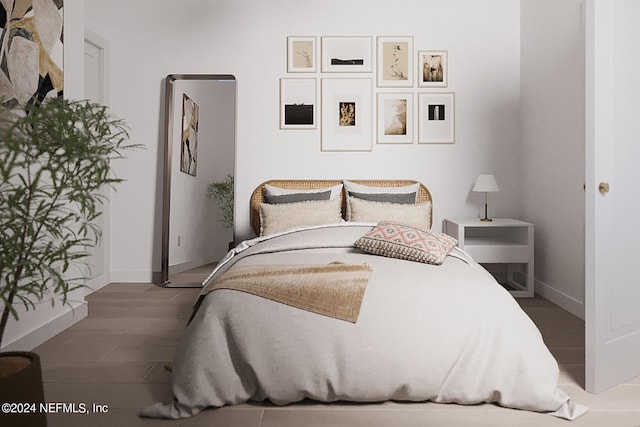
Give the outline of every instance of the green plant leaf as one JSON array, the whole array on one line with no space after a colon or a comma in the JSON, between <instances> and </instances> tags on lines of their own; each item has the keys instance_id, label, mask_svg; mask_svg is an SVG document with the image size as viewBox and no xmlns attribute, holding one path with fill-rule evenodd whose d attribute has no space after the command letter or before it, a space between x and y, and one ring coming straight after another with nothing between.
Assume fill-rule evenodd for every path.
<instances>
[{"instance_id":1,"label":"green plant leaf","mask_svg":"<svg viewBox=\"0 0 640 427\"><path fill-rule=\"evenodd\" d=\"M233 227L234 195L234 176L229 173L224 181L219 181L209 184L207 191L208 197L214 199L220 209L222 217L221 221L224 227L229 229Z\"/></svg>"}]
</instances>

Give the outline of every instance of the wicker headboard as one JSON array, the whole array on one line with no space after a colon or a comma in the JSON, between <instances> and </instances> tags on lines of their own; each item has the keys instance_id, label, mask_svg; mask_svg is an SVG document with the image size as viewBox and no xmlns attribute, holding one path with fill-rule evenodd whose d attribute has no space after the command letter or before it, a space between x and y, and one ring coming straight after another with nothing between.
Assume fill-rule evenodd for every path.
<instances>
[{"instance_id":1,"label":"wicker headboard","mask_svg":"<svg viewBox=\"0 0 640 427\"><path fill-rule=\"evenodd\" d=\"M252 194L250 201L250 217L251 225L255 233L259 235L260 229L260 224L259 205L265 201L264 194L265 184L288 189L299 189L303 190L323 188L343 183L343 180L268 180L259 185ZM401 187L417 183L417 181L411 180L348 180L352 182L363 185L381 187ZM416 202L420 203L432 200L429 190L422 184L420 184ZM342 193L343 208L343 216L346 211L346 197L344 187ZM431 211L430 220L430 227L433 216Z\"/></svg>"}]
</instances>

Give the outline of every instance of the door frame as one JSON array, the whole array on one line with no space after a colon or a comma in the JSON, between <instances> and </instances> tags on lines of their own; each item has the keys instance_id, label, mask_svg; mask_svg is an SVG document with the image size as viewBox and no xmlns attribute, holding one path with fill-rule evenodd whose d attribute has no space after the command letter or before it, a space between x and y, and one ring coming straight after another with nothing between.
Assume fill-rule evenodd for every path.
<instances>
[{"instance_id":1,"label":"door frame","mask_svg":"<svg viewBox=\"0 0 640 427\"><path fill-rule=\"evenodd\" d=\"M112 189L107 186L102 190L106 200L103 206L102 219L103 219L101 244L104 267L104 273L99 276L88 279L85 284L85 296L109 284L110 283L111 259L110 252L111 248L110 235L110 215L109 200L111 199ZM84 37L84 48L86 53L86 46L89 45L97 49L99 57L99 74L98 78L101 83L99 100L93 100L103 105L110 106L110 45L109 41L88 28L85 28ZM87 79L86 68L83 72L84 78Z\"/></svg>"}]
</instances>

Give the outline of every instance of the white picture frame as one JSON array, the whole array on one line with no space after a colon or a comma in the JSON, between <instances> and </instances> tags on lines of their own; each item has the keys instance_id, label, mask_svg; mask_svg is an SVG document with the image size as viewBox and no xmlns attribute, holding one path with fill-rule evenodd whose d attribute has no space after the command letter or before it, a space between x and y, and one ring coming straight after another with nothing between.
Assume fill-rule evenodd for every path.
<instances>
[{"instance_id":1,"label":"white picture frame","mask_svg":"<svg viewBox=\"0 0 640 427\"><path fill-rule=\"evenodd\" d=\"M432 143L455 143L455 92L441 93L418 93L418 142L423 144Z\"/></svg>"},{"instance_id":2,"label":"white picture frame","mask_svg":"<svg viewBox=\"0 0 640 427\"><path fill-rule=\"evenodd\" d=\"M414 95L411 91L406 93L377 93L377 143L382 144L412 144L414 141L414 122L413 118L414 114Z\"/></svg>"},{"instance_id":3,"label":"white picture frame","mask_svg":"<svg viewBox=\"0 0 640 427\"><path fill-rule=\"evenodd\" d=\"M417 64L418 66L417 74L418 80L418 87L448 87L448 52L444 50L431 50L427 51L419 51Z\"/></svg>"},{"instance_id":4,"label":"white picture frame","mask_svg":"<svg viewBox=\"0 0 640 427\"><path fill-rule=\"evenodd\" d=\"M379 36L377 39L377 87L414 87L414 76L413 78L414 65L413 36Z\"/></svg>"},{"instance_id":5,"label":"white picture frame","mask_svg":"<svg viewBox=\"0 0 640 427\"><path fill-rule=\"evenodd\" d=\"M322 114L321 137L321 151L371 151L373 138L372 121L372 78L324 78L321 82L321 108Z\"/></svg>"},{"instance_id":6,"label":"white picture frame","mask_svg":"<svg viewBox=\"0 0 640 427\"><path fill-rule=\"evenodd\" d=\"M317 78L280 78L280 129L317 129Z\"/></svg>"},{"instance_id":7,"label":"white picture frame","mask_svg":"<svg viewBox=\"0 0 640 427\"><path fill-rule=\"evenodd\" d=\"M348 72L372 72L372 36L349 36L345 37L329 36L323 36L321 39L321 48L322 52L321 67L321 72L337 72L341 73Z\"/></svg>"},{"instance_id":8,"label":"white picture frame","mask_svg":"<svg viewBox=\"0 0 640 427\"><path fill-rule=\"evenodd\" d=\"M289 36L287 39L287 73L313 73L317 71L317 51L316 47L317 43L317 37L313 36Z\"/></svg>"}]
</instances>

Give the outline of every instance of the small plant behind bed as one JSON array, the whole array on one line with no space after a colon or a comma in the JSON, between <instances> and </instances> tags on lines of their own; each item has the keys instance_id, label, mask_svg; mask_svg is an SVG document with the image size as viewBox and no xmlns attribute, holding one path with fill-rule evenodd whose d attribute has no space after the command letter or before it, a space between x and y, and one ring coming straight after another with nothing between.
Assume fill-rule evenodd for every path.
<instances>
[{"instance_id":1,"label":"small plant behind bed","mask_svg":"<svg viewBox=\"0 0 640 427\"><path fill-rule=\"evenodd\" d=\"M220 220L224 228L229 229L233 228L234 212L234 175L228 174L225 180L211 183L208 187L207 191L209 198L212 198L217 204L222 216Z\"/></svg>"}]
</instances>

